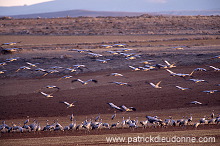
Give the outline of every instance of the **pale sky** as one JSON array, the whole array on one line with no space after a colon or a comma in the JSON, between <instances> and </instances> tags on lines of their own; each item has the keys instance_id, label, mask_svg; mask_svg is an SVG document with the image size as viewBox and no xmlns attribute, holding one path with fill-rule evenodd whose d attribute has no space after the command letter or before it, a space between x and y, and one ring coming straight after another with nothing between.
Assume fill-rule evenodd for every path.
<instances>
[{"instance_id":1,"label":"pale sky","mask_svg":"<svg viewBox=\"0 0 220 146\"><path fill-rule=\"evenodd\" d=\"M27 5L31 5L35 4L49 1L54 1L52 0L0 0L0 6L20 6Z\"/></svg>"},{"instance_id":2,"label":"pale sky","mask_svg":"<svg viewBox=\"0 0 220 146\"><path fill-rule=\"evenodd\" d=\"M173 11L202 10L220 10L220 0L0 0L0 15L10 15L29 14L40 13L53 12L71 10L79 10L79 9L95 11L107 11L142 12L154 12L169 11Z\"/></svg>"},{"instance_id":3,"label":"pale sky","mask_svg":"<svg viewBox=\"0 0 220 146\"><path fill-rule=\"evenodd\" d=\"M140 1L153 4L157 4L162 5L168 3L176 3L183 4L185 8L186 7L190 7L191 3L193 6L196 2L198 6L199 5L203 5L203 7L208 4L208 5L212 4L217 8L219 8L220 0L140 0ZM8 6L6 7L14 6L18 6L31 5L44 2L55 1L61 1L59 0L0 0L0 6ZM113 4L114 2L114 0L71 0L68 2L73 3L78 3L80 1L82 3L87 2L85 3L90 3L89 5L93 6L94 3L93 2L99 1L99 3L105 2L108 3L112 1ZM120 1L123 2L125 5L127 1L129 4L131 1L129 0L118 0L118 1L120 5ZM138 4L139 2L139 0L132 0L133 2ZM95 5L100 5L96 3L95 3ZM64 2L66 1L64 0L63 0Z\"/></svg>"}]
</instances>

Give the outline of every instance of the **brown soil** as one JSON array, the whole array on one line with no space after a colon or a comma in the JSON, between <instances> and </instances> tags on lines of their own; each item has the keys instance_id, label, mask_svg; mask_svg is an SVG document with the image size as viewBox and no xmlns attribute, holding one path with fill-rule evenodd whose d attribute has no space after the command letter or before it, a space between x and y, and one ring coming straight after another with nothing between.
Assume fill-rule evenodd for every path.
<instances>
[{"instance_id":1,"label":"brown soil","mask_svg":"<svg viewBox=\"0 0 220 146\"><path fill-rule=\"evenodd\" d=\"M218 35L213 35L217 34L218 27L212 26L215 27L211 35L195 35L199 33L194 32L194 35L166 35L138 36L59 36L1 36L0 43L15 41L22 41L21 43L11 47L21 47L22 51L16 53L1 55L0 62L4 62L7 58L20 57L17 61L9 62L4 66L0 66L0 70L7 70L5 74L0 74L0 119L5 121L10 125L9 121L23 122L27 115L32 119L41 119L43 126L47 118L53 119L60 118L65 124L69 123L66 120L69 115L73 113L76 117L81 117L79 123L86 117L94 117L99 113L106 118L114 112L106 103L112 102L119 106L123 105L135 107L137 109L136 113L118 113L121 117L116 120L120 120L123 115L135 117L139 115L141 119L145 119L146 114L157 115L166 119L169 115L178 117L187 116L192 112L195 116L196 120L211 113L214 108L217 115L220 109L220 102L219 98L220 92L209 94L201 92L205 90L220 90L220 86L216 86L220 81L220 73L209 67L211 65L219 68L220 59L212 57L220 54L220 44ZM140 62L153 58L155 64L165 64L163 60L167 60L172 63L176 63L177 68L172 68L171 70L178 73L189 73L196 68L206 68L207 72L197 71L194 73L192 78L204 79L209 82L194 83L189 81L190 77L183 78L179 77L171 77L169 73L164 69L159 69L148 71L132 71L128 66L143 66ZM126 47L134 49L128 53L135 53L142 56L134 60L126 60L122 55L113 55L105 51L121 49L119 48L102 49L101 45L106 44L112 45L116 43L126 43ZM53 66L61 66L65 68L71 67L76 64L85 64L88 68L82 72L72 73L59 69L59 73L52 74L42 77L44 73L33 71L37 68L43 68L48 70ZM37 20L5 20L3 24L7 27L1 27L1 34L12 34L10 27L15 28L15 24L20 23L28 27L27 23L35 24ZM98 59L104 59L108 58L112 59L106 65L96 61L96 58L91 56L86 53L80 53L73 51L68 51L71 49L88 49L95 53L99 53L104 55ZM39 90L50 93L56 90L44 89L48 85L55 85L61 88L59 91L54 93L54 97L49 99L39 93ZM30 137L38 137L38 134L29 133L25 133L21 135L13 133L3 134L3 138ZM91 134L127 133L131 131L130 129L117 129L113 130L102 130L102 132L92 131ZM15 72L20 66L28 66L25 62L39 63L38 67L34 67L30 70L22 70ZM95 79L98 83L89 82L89 85L83 85L78 82L71 83L71 80L77 78L84 80ZM61 101L65 101L69 102L76 101L75 107L67 109L65 105L58 102ZM161 81L161 89L154 89L145 81L156 83ZM120 86L110 83L111 81L127 82L132 86ZM35 33L36 30L27 28L35 34L43 34L47 33L48 28L37 28L44 32ZM120 77L106 76L114 72L122 73L126 78ZM181 91L176 88L176 85L192 88L191 90ZM72 135L72 132L56 132L52 135ZM173 130L171 127L166 129L150 129L146 130L150 132L155 131ZM63 75L72 75L73 79L63 79L58 81ZM188 103L195 100L202 102L202 105L193 105ZM200 129L206 129L219 128L219 126L204 126ZM23 28L19 28L15 30L15 34L20 34ZM80 135L84 135L84 131L80 131L73 134ZM48 136L48 132L41 132L40 136ZM183 46L184 50L178 50L173 47ZM138 128L133 131L144 132L145 130ZM57 19L48 19L48 21L52 21L57 24ZM91 21L96 21L103 18L95 18ZM213 25L218 20L213 18ZM87 21L87 18L82 18L82 21ZM209 30L209 27L203 27L204 29ZM175 130L184 130L179 127ZM73 21L71 18L65 21ZM172 20L176 22L179 18ZM186 31L181 28L181 32ZM167 112L159 113L164 110ZM63 35L65 32L60 31ZM46 27L41 24L39 26ZM200 18L205 20L205 17ZM9 46L2 46L5 48Z\"/></svg>"}]
</instances>

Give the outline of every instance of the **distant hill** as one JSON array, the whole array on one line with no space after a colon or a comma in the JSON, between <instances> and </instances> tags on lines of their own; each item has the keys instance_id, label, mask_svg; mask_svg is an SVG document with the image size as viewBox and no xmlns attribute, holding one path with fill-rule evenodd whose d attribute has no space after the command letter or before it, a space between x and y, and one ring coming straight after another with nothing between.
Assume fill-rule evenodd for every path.
<instances>
[{"instance_id":1,"label":"distant hill","mask_svg":"<svg viewBox=\"0 0 220 146\"><path fill-rule=\"evenodd\" d=\"M23 15L12 15L9 17L18 18L39 18L37 17L44 18L49 18L68 17L81 17L79 16L86 17L96 17L100 16L105 17L110 16L115 17L134 16L139 16L144 14L157 15L181 15L185 16L200 15L220 15L220 10L215 10L197 11L167 11L151 13L143 12L120 12L102 11L98 11L80 10L69 10L67 11L52 12L44 13L29 14Z\"/></svg>"},{"instance_id":2,"label":"distant hill","mask_svg":"<svg viewBox=\"0 0 220 146\"><path fill-rule=\"evenodd\" d=\"M79 16L88 17L96 17L101 16L105 17L110 16L116 17L119 16L123 17L124 16L139 16L147 13L135 12L118 12L102 11L98 11L80 10L69 10L67 11L52 12L46 13L29 14L25 15L13 15L10 17L17 18L39 18L37 17L44 18L50 18L67 17L81 17Z\"/></svg>"},{"instance_id":3,"label":"distant hill","mask_svg":"<svg viewBox=\"0 0 220 146\"><path fill-rule=\"evenodd\" d=\"M220 15L220 10L201 10L203 11L196 10L192 11L194 10L190 11L167 11L157 12L154 14L160 14L173 15L177 15L181 16L179 15L188 16L203 15L205 16L216 15Z\"/></svg>"},{"instance_id":4,"label":"distant hill","mask_svg":"<svg viewBox=\"0 0 220 146\"><path fill-rule=\"evenodd\" d=\"M0 16L12 16L16 18L32 18L41 17L45 18L45 17L49 18L54 17L66 17L67 15L71 17L86 16L90 16L94 17L101 16L134 16L148 13L149 14L157 14L162 15L160 14L167 15L220 15L220 10L219 6L220 2L216 0L212 0L206 5L198 0L179 0L179 2L174 2L175 0L170 1L166 0L137 0L139 1L131 0L72 0L54 0L31 5L15 6L0 6ZM201 11L193 11L195 10L203 10ZM187 6L183 6L184 3Z\"/></svg>"}]
</instances>

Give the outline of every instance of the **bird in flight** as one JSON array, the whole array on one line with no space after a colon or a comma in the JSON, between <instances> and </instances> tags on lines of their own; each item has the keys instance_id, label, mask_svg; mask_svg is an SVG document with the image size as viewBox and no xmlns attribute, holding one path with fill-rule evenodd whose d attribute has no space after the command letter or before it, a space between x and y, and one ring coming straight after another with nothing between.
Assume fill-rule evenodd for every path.
<instances>
[{"instance_id":1,"label":"bird in flight","mask_svg":"<svg viewBox=\"0 0 220 146\"><path fill-rule=\"evenodd\" d=\"M207 91L203 91L201 92L210 93L211 94L216 92L220 92L219 90L205 90Z\"/></svg>"},{"instance_id":2,"label":"bird in flight","mask_svg":"<svg viewBox=\"0 0 220 146\"><path fill-rule=\"evenodd\" d=\"M41 94L48 98L54 97L51 95L54 93L48 94L44 92L40 92Z\"/></svg>"},{"instance_id":3,"label":"bird in flight","mask_svg":"<svg viewBox=\"0 0 220 146\"><path fill-rule=\"evenodd\" d=\"M132 60L136 59L136 56L130 56L125 58L127 60Z\"/></svg>"},{"instance_id":4,"label":"bird in flight","mask_svg":"<svg viewBox=\"0 0 220 146\"><path fill-rule=\"evenodd\" d=\"M50 70L48 71L44 71L42 72L46 72L42 77L46 76L46 75L59 72L58 70Z\"/></svg>"},{"instance_id":5,"label":"bird in flight","mask_svg":"<svg viewBox=\"0 0 220 146\"><path fill-rule=\"evenodd\" d=\"M71 72L75 72L78 71L74 68L70 68L72 67L64 69L64 71L67 70Z\"/></svg>"},{"instance_id":6,"label":"bird in flight","mask_svg":"<svg viewBox=\"0 0 220 146\"><path fill-rule=\"evenodd\" d=\"M131 51L134 49L121 48L123 49L116 49L119 51L124 51L122 52ZM122 45L120 46L125 46L127 44L114 44L114 46L118 45L116 46Z\"/></svg>"},{"instance_id":7,"label":"bird in flight","mask_svg":"<svg viewBox=\"0 0 220 146\"><path fill-rule=\"evenodd\" d=\"M92 79L86 80L88 81L83 81L80 79L75 79L71 81L73 82L72 83L77 81L83 84L83 85L87 85L90 81L96 83L99 81Z\"/></svg>"},{"instance_id":8,"label":"bird in flight","mask_svg":"<svg viewBox=\"0 0 220 146\"><path fill-rule=\"evenodd\" d=\"M101 45L101 47L108 48L112 48L114 46L110 45Z\"/></svg>"},{"instance_id":9,"label":"bird in flight","mask_svg":"<svg viewBox=\"0 0 220 146\"><path fill-rule=\"evenodd\" d=\"M114 105L116 104L111 103L107 103L111 108L116 109L122 112L125 111L125 112L129 112L136 111L136 108L132 107L126 107L125 105L119 106L121 107ZM114 116L113 114L112 118ZM114 113L116 114L116 112ZM115 115L115 116L116 116L117 115Z\"/></svg>"},{"instance_id":10,"label":"bird in flight","mask_svg":"<svg viewBox=\"0 0 220 146\"><path fill-rule=\"evenodd\" d=\"M26 62L27 64L33 67L38 67L36 65L40 63L34 63Z\"/></svg>"},{"instance_id":11,"label":"bird in flight","mask_svg":"<svg viewBox=\"0 0 220 146\"><path fill-rule=\"evenodd\" d=\"M23 66L21 67L14 72L17 72L21 70L25 70L25 69L29 70L32 69L26 66Z\"/></svg>"},{"instance_id":12,"label":"bird in flight","mask_svg":"<svg viewBox=\"0 0 220 146\"><path fill-rule=\"evenodd\" d=\"M15 42L3 43L2 46L5 45L14 45L18 43L21 43L21 41L17 42Z\"/></svg>"},{"instance_id":13,"label":"bird in flight","mask_svg":"<svg viewBox=\"0 0 220 146\"><path fill-rule=\"evenodd\" d=\"M1 66L7 65L6 62L1 62L0 65Z\"/></svg>"},{"instance_id":14,"label":"bird in flight","mask_svg":"<svg viewBox=\"0 0 220 146\"><path fill-rule=\"evenodd\" d=\"M171 75L172 76L176 76L183 77L183 78L187 76L191 77L194 72L194 70L189 74L176 73L168 69L166 69Z\"/></svg>"},{"instance_id":15,"label":"bird in flight","mask_svg":"<svg viewBox=\"0 0 220 146\"><path fill-rule=\"evenodd\" d=\"M56 86L52 85L49 85L45 87L49 89L55 88L59 90L60 88Z\"/></svg>"},{"instance_id":16,"label":"bird in flight","mask_svg":"<svg viewBox=\"0 0 220 146\"><path fill-rule=\"evenodd\" d=\"M96 61L98 61L102 63L106 63L110 60L112 59L96 59Z\"/></svg>"},{"instance_id":17,"label":"bird in flight","mask_svg":"<svg viewBox=\"0 0 220 146\"><path fill-rule=\"evenodd\" d=\"M220 55L216 55L218 56L215 56L209 59L214 59L219 58L220 60Z\"/></svg>"},{"instance_id":18,"label":"bird in flight","mask_svg":"<svg viewBox=\"0 0 220 146\"><path fill-rule=\"evenodd\" d=\"M178 86L175 87L181 90L187 90L192 88L185 88Z\"/></svg>"},{"instance_id":19,"label":"bird in flight","mask_svg":"<svg viewBox=\"0 0 220 146\"><path fill-rule=\"evenodd\" d=\"M214 69L214 71L220 71L220 68L217 68L213 66L208 66Z\"/></svg>"},{"instance_id":20,"label":"bird in flight","mask_svg":"<svg viewBox=\"0 0 220 146\"><path fill-rule=\"evenodd\" d=\"M84 65L80 64L76 64L78 65L74 65L72 66L76 69L80 69L78 70L83 71L83 68L85 68L89 70L89 68L88 68Z\"/></svg>"},{"instance_id":21,"label":"bird in flight","mask_svg":"<svg viewBox=\"0 0 220 146\"><path fill-rule=\"evenodd\" d=\"M164 66L164 68L172 68L176 67L175 64L171 64L166 60L163 61L168 65Z\"/></svg>"},{"instance_id":22,"label":"bird in flight","mask_svg":"<svg viewBox=\"0 0 220 146\"><path fill-rule=\"evenodd\" d=\"M162 82L160 81L155 85L154 83L150 82L145 81L147 82L145 83L149 83L152 87L157 88L163 88L158 85Z\"/></svg>"},{"instance_id":23,"label":"bird in flight","mask_svg":"<svg viewBox=\"0 0 220 146\"><path fill-rule=\"evenodd\" d=\"M182 47L174 47L174 49L179 50L184 50L184 48Z\"/></svg>"},{"instance_id":24,"label":"bird in flight","mask_svg":"<svg viewBox=\"0 0 220 146\"><path fill-rule=\"evenodd\" d=\"M151 123L160 122L163 121L156 116L152 117L153 116L146 116L147 120Z\"/></svg>"},{"instance_id":25,"label":"bird in flight","mask_svg":"<svg viewBox=\"0 0 220 146\"><path fill-rule=\"evenodd\" d=\"M6 62L12 62L17 60L21 57L13 57L15 58L10 58L6 59Z\"/></svg>"},{"instance_id":26,"label":"bird in flight","mask_svg":"<svg viewBox=\"0 0 220 146\"><path fill-rule=\"evenodd\" d=\"M118 85L124 85L132 87L131 86L131 85L127 83L119 82L108 82L110 83L114 83Z\"/></svg>"},{"instance_id":27,"label":"bird in flight","mask_svg":"<svg viewBox=\"0 0 220 146\"><path fill-rule=\"evenodd\" d=\"M141 61L140 63L142 63L146 65L147 64L152 64L150 63L155 61L153 60L149 60L145 61Z\"/></svg>"},{"instance_id":28,"label":"bird in flight","mask_svg":"<svg viewBox=\"0 0 220 146\"><path fill-rule=\"evenodd\" d=\"M0 70L0 74L2 74L6 72L8 70Z\"/></svg>"},{"instance_id":29,"label":"bird in flight","mask_svg":"<svg viewBox=\"0 0 220 146\"><path fill-rule=\"evenodd\" d=\"M128 66L134 71L139 71L140 69L140 68L132 66Z\"/></svg>"},{"instance_id":30,"label":"bird in flight","mask_svg":"<svg viewBox=\"0 0 220 146\"><path fill-rule=\"evenodd\" d=\"M105 51L107 52L114 55L121 54L119 52L115 51Z\"/></svg>"},{"instance_id":31,"label":"bird in flight","mask_svg":"<svg viewBox=\"0 0 220 146\"><path fill-rule=\"evenodd\" d=\"M58 66L53 66L49 68L53 69L62 69L64 67Z\"/></svg>"},{"instance_id":32,"label":"bird in flight","mask_svg":"<svg viewBox=\"0 0 220 146\"><path fill-rule=\"evenodd\" d=\"M121 107L124 111L129 112L136 111L136 108L132 107L127 107L124 105L121 106Z\"/></svg>"},{"instance_id":33,"label":"bird in flight","mask_svg":"<svg viewBox=\"0 0 220 146\"><path fill-rule=\"evenodd\" d=\"M195 69L193 70L195 71L208 71L204 68L197 68Z\"/></svg>"},{"instance_id":34,"label":"bird in flight","mask_svg":"<svg viewBox=\"0 0 220 146\"><path fill-rule=\"evenodd\" d=\"M128 78L123 76L125 75L119 73L112 73L106 76L114 76Z\"/></svg>"},{"instance_id":35,"label":"bird in flight","mask_svg":"<svg viewBox=\"0 0 220 146\"><path fill-rule=\"evenodd\" d=\"M153 69L155 68L144 67L140 67L138 68L144 71L154 70Z\"/></svg>"},{"instance_id":36,"label":"bird in flight","mask_svg":"<svg viewBox=\"0 0 220 146\"><path fill-rule=\"evenodd\" d=\"M46 70L41 68L38 68L34 70L37 71L46 72Z\"/></svg>"},{"instance_id":37,"label":"bird in flight","mask_svg":"<svg viewBox=\"0 0 220 146\"><path fill-rule=\"evenodd\" d=\"M119 107L112 103L106 103L112 108L118 110L122 112L123 110L123 109Z\"/></svg>"},{"instance_id":38,"label":"bird in flight","mask_svg":"<svg viewBox=\"0 0 220 146\"><path fill-rule=\"evenodd\" d=\"M203 104L201 102L195 101L193 101L189 103L193 104Z\"/></svg>"},{"instance_id":39,"label":"bird in flight","mask_svg":"<svg viewBox=\"0 0 220 146\"><path fill-rule=\"evenodd\" d=\"M73 102L73 103L69 103L65 101L61 101L60 103L63 103L68 106L66 107L69 108L75 106L74 104L76 101Z\"/></svg>"},{"instance_id":40,"label":"bird in flight","mask_svg":"<svg viewBox=\"0 0 220 146\"><path fill-rule=\"evenodd\" d=\"M112 75L110 76L124 76L122 74L116 73L112 73L108 76Z\"/></svg>"},{"instance_id":41,"label":"bird in flight","mask_svg":"<svg viewBox=\"0 0 220 146\"><path fill-rule=\"evenodd\" d=\"M93 53L88 53L88 54L93 56L94 57L100 57L104 55Z\"/></svg>"},{"instance_id":42,"label":"bird in flight","mask_svg":"<svg viewBox=\"0 0 220 146\"><path fill-rule=\"evenodd\" d=\"M203 82L208 82L202 79L190 79L188 80L192 81L196 83Z\"/></svg>"},{"instance_id":43,"label":"bird in flight","mask_svg":"<svg viewBox=\"0 0 220 146\"><path fill-rule=\"evenodd\" d=\"M67 75L65 76L64 76L58 79L57 81L60 81L62 79L68 79L73 77L74 76Z\"/></svg>"}]
</instances>

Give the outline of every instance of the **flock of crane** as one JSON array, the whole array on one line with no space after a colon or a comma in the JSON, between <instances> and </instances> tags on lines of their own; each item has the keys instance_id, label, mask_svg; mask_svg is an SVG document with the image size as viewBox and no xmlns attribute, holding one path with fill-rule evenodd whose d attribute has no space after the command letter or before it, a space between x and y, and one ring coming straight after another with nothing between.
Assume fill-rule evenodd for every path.
<instances>
[{"instance_id":1,"label":"flock of crane","mask_svg":"<svg viewBox=\"0 0 220 146\"><path fill-rule=\"evenodd\" d=\"M23 125L19 123L18 125L17 125L12 122L12 126L7 125L5 121L2 121L2 125L1 123L0 128L1 133L7 133L11 132L13 133L18 132L22 133L25 132L46 131L61 131L80 130L84 130L88 131L98 129L106 129L119 128L117 129L125 128L129 128L133 129L138 128L161 128L174 127L178 127L193 126L191 127L196 128L200 125L218 125L220 122L220 115L216 116L215 117L214 110L209 117L204 117L200 119L196 122L193 122L193 118L191 114L190 117L182 117L184 118L174 120L173 117L169 116L169 118L163 120L157 116L146 116L146 120L139 121L137 116L135 119L134 119L122 117L121 121L114 122L110 123L105 122L101 119L101 115L99 114L96 118L92 119L87 119L87 118L83 121L81 122L76 120L73 114L69 117L70 122L69 124L65 126L61 125L58 121L58 119L53 121L52 123L49 123L49 120L46 120L46 125L41 127L40 122L39 122L35 119L31 123L29 117L30 116L27 116L27 120L24 121ZM111 120L113 121L116 116L116 112L111 116ZM113 103L108 103L111 104Z\"/></svg>"},{"instance_id":2,"label":"flock of crane","mask_svg":"<svg viewBox=\"0 0 220 146\"><path fill-rule=\"evenodd\" d=\"M165 126L184 126L188 124L192 124L192 116L189 118L185 118L177 120L173 120L171 116L169 119L162 120L156 116L152 117L150 116L146 116L146 120L138 122L138 119L124 119L113 124L105 123L100 119L100 115L93 121L92 119L83 121L81 124L77 125L73 115L72 115L70 119L71 122L69 126L62 126L56 119L53 124L49 124L47 120L47 125L41 128L40 123L35 120L30 124L29 118L25 121L23 126L14 124L14 123L10 126L6 125L5 120L0 127L1 132L10 132L17 131L15 132L31 131L50 130L48 131L54 130L54 131L58 130L85 129L89 130L92 129L108 128L123 127L138 128L136 127ZM198 68L194 69L191 73L176 73L171 70L177 66L170 63L166 60L163 60L165 64L156 64L154 60L147 60L139 62L144 65L138 67L131 65L127 66L133 71L148 71L158 69L165 69L171 76L175 76L183 78L192 77L188 80L196 83L203 82L209 82L203 79L198 79L192 78L195 71L201 71L205 72L208 70L204 68ZM24 70L29 70L38 72L42 72L41 77L44 77L50 74L63 73L69 72L67 75L60 77L57 81L64 79L74 78L75 77L69 73L76 72L82 72L86 69L90 69L85 65L81 64L77 64L67 68L59 66L54 66L49 69L37 68L42 64L38 63L32 63L26 61L25 63L26 65L15 69L14 73L20 72ZM116 44L114 45L110 45L102 46L108 48L119 47L123 47L123 48L112 50L107 52L113 55L123 56L124 59L129 60L136 60L137 58L141 58L141 54L133 53L126 53L133 50L125 48L126 44ZM75 51L79 53L85 53L85 54L96 58L96 61L102 63L107 63L113 59L108 58L106 59L97 59L100 57L105 57L104 55L96 53L90 50L72 49L68 51ZM53 98L53 94L61 89L54 85L50 85L43 87L39 90L39 93L48 98ZM107 103L110 108L114 109L114 115L110 118L113 120L116 115L116 111L126 112L130 112L138 110L134 107L118 106L113 103ZM210 120L203 118L192 126L197 127L201 124L218 124L220 121L220 116L215 117L213 113ZM0 74L7 74L6 66L15 61L20 59L19 57L15 57L7 59L0 63L0 65L4 70L0 70ZM82 79L76 78L71 81L73 83L78 82L86 86L89 82L98 83L98 79L90 79L84 82ZM159 89L163 87L160 85L162 81L155 83L146 81L145 83L150 85L154 88ZM67 108L71 108L75 106L75 101L69 103L66 101L59 102L65 104ZM131 84L124 82L108 82L119 85L132 86ZM117 73L111 73L107 76L117 76L121 77L126 78L123 74ZM207 93L212 94L220 91L215 89L209 90L201 91ZM42 89L43 88L51 89L55 89L57 90L46 94ZM189 90L192 88L182 87L176 84L176 88L183 90ZM209 68L217 72L220 71L219 67L209 66ZM201 102L197 101L192 101L191 104L202 104ZM17 43L15 43L6 43L3 45L13 45ZM210 58L213 59L220 58L220 55ZM218 83L217 86L220 86Z\"/></svg>"},{"instance_id":3,"label":"flock of crane","mask_svg":"<svg viewBox=\"0 0 220 146\"><path fill-rule=\"evenodd\" d=\"M48 69L39 68L37 67L41 65L38 63L34 63L28 62L26 61L24 66L18 67L20 68L15 69L15 73L20 72L23 70L29 70L37 72L41 72L44 74L40 77L48 76L46 75L58 73L57 74L67 73L67 74L75 72L83 72L85 68L86 69L89 70L89 68L85 65L81 64L77 64L67 68L60 66L53 66ZM147 71L164 68L171 76L176 76L184 78L189 77L193 77L193 73L196 71L201 71L205 72L208 70L204 68L198 68L194 69L191 73L176 73L170 70L171 69L176 67L176 65L170 63L166 60L162 60L166 63L164 64L153 64L154 60L149 60L145 61L141 61L140 63L145 65L136 67L131 65L127 66L133 71ZM107 52L114 55L124 56L125 59L130 60L134 60L138 58L141 58L141 54L133 53L126 53L128 52L133 50L134 49L121 48L116 50L105 51ZM86 53L86 55L91 55L89 56L95 57L97 62L106 63L114 59L97 59L100 57L105 57L104 55L92 52L91 50L76 49L72 49L68 51L74 51L80 53ZM10 63L20 59L19 57L15 57L13 58L9 58L2 62L0 62L0 67L4 68ZM94 79L90 79L86 81L84 81L80 79L72 79L72 83L77 81L83 84L83 85L87 85L90 81L95 83L99 82L98 81ZM102 45L102 47L110 48L115 47L124 47L127 45L125 44L117 44L113 45ZM157 82L159 83L146 82L147 84L149 83L152 87L157 88L163 88L160 85L161 81ZM54 92L50 93L46 93L42 91L38 93L40 93L46 97L50 98L53 97ZM208 82L203 79L198 79L190 78L189 81L192 81L196 83L203 82ZM113 81L108 83L113 83L119 85L133 86L128 83L122 82L118 82ZM60 77L57 81L64 79L74 78L73 77L73 75L67 75ZM111 76L119 76L121 77L128 78L123 75L119 73L112 73L108 75ZM212 89L214 90L206 90L202 92L208 93L212 93L219 92L219 90L218 90ZM192 89L187 87L182 87L178 85L175 87L181 90L185 90ZM208 66L215 71L220 71L220 69L216 67L212 66ZM0 70L0 74L3 75L7 73L7 70L3 69L4 70ZM16 43L17 42L12 42L10 43L5 43L1 45L15 45ZM58 90L61 88L51 85L50 85L45 88L57 88ZM193 101L190 103L195 104L202 104L201 102L197 101ZM220 58L220 55L211 58L211 59ZM69 104L66 105L69 106Z\"/></svg>"}]
</instances>

